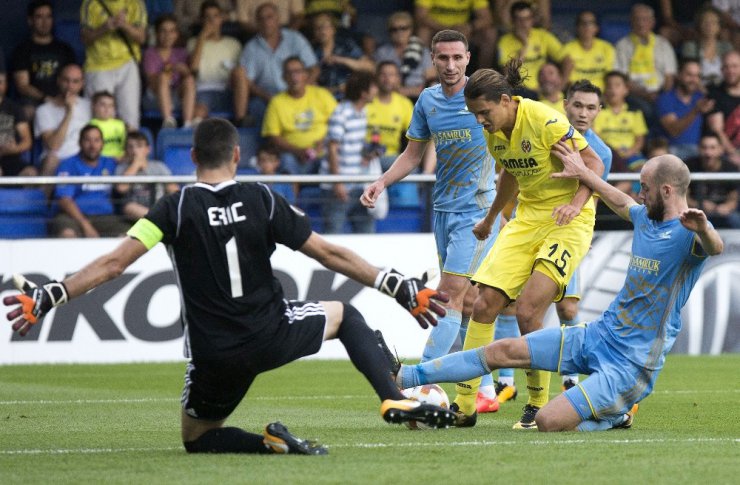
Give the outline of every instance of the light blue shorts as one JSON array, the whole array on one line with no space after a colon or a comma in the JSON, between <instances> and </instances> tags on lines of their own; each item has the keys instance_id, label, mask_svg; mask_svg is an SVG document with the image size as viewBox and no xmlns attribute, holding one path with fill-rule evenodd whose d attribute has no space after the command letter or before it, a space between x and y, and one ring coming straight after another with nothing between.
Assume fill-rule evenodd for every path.
<instances>
[{"instance_id":1,"label":"light blue shorts","mask_svg":"<svg viewBox=\"0 0 740 485\"><path fill-rule=\"evenodd\" d=\"M601 337L595 328L602 323L598 320L589 324L544 329L526 335L531 361L531 368L553 371L565 375L580 373L589 375L586 379L563 393L583 419L610 419L623 414L630 410L633 405L649 395L659 371L651 371L634 364L618 353Z\"/></svg>"},{"instance_id":2,"label":"light blue shorts","mask_svg":"<svg viewBox=\"0 0 740 485\"><path fill-rule=\"evenodd\" d=\"M434 211L434 233L439 261L440 272L463 276L470 278L488 253L497 238L500 226L500 216L498 216L493 226L491 235L484 241L479 241L472 232L474 225L486 215L488 209L459 213Z\"/></svg>"},{"instance_id":3,"label":"light blue shorts","mask_svg":"<svg viewBox=\"0 0 740 485\"><path fill-rule=\"evenodd\" d=\"M580 284L580 278L579 276L580 272L579 268L576 268L571 278L567 284L564 294L564 298L574 298L581 299Z\"/></svg>"}]
</instances>

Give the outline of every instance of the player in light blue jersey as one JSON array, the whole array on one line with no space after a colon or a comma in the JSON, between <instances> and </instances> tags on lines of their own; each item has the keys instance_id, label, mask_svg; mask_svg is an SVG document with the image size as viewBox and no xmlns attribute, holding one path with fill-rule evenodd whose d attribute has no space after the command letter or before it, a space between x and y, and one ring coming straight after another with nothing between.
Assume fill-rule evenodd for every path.
<instances>
[{"instance_id":1,"label":"player in light blue jersey","mask_svg":"<svg viewBox=\"0 0 740 485\"><path fill-rule=\"evenodd\" d=\"M569 122L581 133L592 148L601 159L604 165L604 172L601 179L606 180L612 164L612 151L596 134L592 128L593 123L601 110L602 102L602 93L600 89L587 80L580 80L575 82L569 87L564 104L564 110ZM561 325L572 326L579 323L578 312L578 303L580 299L580 283L579 272L577 269L568 283L563 299L555 304ZM497 317L494 339L518 337L520 333L515 315L515 309L510 307ZM510 368L501 368L495 390L501 403L517 397L517 390L514 384L514 370ZM562 376L564 391L578 383L578 374Z\"/></svg>"},{"instance_id":2,"label":"player in light blue jersey","mask_svg":"<svg viewBox=\"0 0 740 485\"><path fill-rule=\"evenodd\" d=\"M543 329L519 338L496 341L488 346L452 354L437 360L413 366L401 366L396 382L404 386L438 382L455 382L479 376L501 367L533 368L589 374L585 380L552 400L535 415L539 431L581 430L588 431L631 427L636 404L648 396L681 327L680 312L699 276L708 256L722 253L723 242L702 211L688 208L687 197L690 174L685 164L674 155L663 155L650 159L642 168L640 179L642 205L638 205L632 198L607 183L585 166L578 151L565 142L559 142L552 150L564 163L564 171L551 176L557 178L576 178L595 191L616 214L634 225L631 258L622 290L608 308L597 320L585 325Z\"/></svg>"},{"instance_id":3,"label":"player in light blue jersey","mask_svg":"<svg viewBox=\"0 0 740 485\"><path fill-rule=\"evenodd\" d=\"M407 135L407 147L386 172L363 192L361 202L368 207L373 207L378 195L389 186L405 177L417 168L430 141L436 150L436 181L433 191L434 217L434 233L442 276L438 288L451 296L447 314L431 332L423 353L422 360L429 360L447 354L458 337L464 317L470 316L477 289L468 281L494 243L499 223L495 223L496 230L493 236L484 241L477 240L472 231L476 222L484 217L495 196L495 177L494 160L488 151L483 127L467 109L463 91L467 81L465 71L470 59L467 38L457 31L444 30L437 33L432 40L432 59L439 76L440 84L423 90L416 103ZM489 404L488 411L499 409L491 377L481 385L481 391Z\"/></svg>"}]
</instances>

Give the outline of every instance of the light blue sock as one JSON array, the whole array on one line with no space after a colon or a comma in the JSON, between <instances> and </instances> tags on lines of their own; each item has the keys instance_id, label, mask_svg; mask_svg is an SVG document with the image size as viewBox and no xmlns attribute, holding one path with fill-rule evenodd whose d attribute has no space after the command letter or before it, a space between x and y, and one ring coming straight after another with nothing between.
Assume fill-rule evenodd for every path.
<instances>
[{"instance_id":1,"label":"light blue sock","mask_svg":"<svg viewBox=\"0 0 740 485\"><path fill-rule=\"evenodd\" d=\"M459 332L461 346L464 343L469 321L471 316L463 316L462 321ZM493 377L490 373L483 376L479 387L493 386ZM512 374L513 376L513 369Z\"/></svg>"},{"instance_id":2,"label":"light blue sock","mask_svg":"<svg viewBox=\"0 0 740 485\"><path fill-rule=\"evenodd\" d=\"M448 309L446 316L438 320L437 326L432 328L422 354L421 362L425 362L448 354L458 335L461 324L462 315L460 311Z\"/></svg>"},{"instance_id":3,"label":"light blue sock","mask_svg":"<svg viewBox=\"0 0 740 485\"><path fill-rule=\"evenodd\" d=\"M494 334L494 341L495 341L505 338L515 338L520 336L520 332L517 320L515 315L499 315L496 320ZM503 368L499 370L499 378L504 377L511 377L513 380L514 374L514 368Z\"/></svg>"},{"instance_id":4,"label":"light blue sock","mask_svg":"<svg viewBox=\"0 0 740 485\"><path fill-rule=\"evenodd\" d=\"M593 431L601 431L608 430L622 423L626 419L626 415L618 415L620 416L609 417L599 420L595 420L591 419L582 421L577 427L578 431L586 432Z\"/></svg>"},{"instance_id":5,"label":"light blue sock","mask_svg":"<svg viewBox=\"0 0 740 485\"><path fill-rule=\"evenodd\" d=\"M574 326L578 324L579 320L578 314L572 320L560 319L561 325L566 326ZM579 374L568 374L561 376L564 384L566 380L570 380L577 384L579 380Z\"/></svg>"},{"instance_id":6,"label":"light blue sock","mask_svg":"<svg viewBox=\"0 0 740 485\"><path fill-rule=\"evenodd\" d=\"M475 349L449 354L441 358L411 366L402 365L399 386L404 389L429 383L450 382L461 382L490 373L491 369L487 365L483 346Z\"/></svg>"}]
</instances>

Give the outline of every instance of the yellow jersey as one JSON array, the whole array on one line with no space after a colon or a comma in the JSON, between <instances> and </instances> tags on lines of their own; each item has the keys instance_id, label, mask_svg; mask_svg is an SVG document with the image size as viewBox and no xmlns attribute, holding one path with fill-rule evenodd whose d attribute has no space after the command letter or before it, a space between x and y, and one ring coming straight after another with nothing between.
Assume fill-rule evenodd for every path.
<instances>
[{"instance_id":1,"label":"yellow jersey","mask_svg":"<svg viewBox=\"0 0 740 485\"><path fill-rule=\"evenodd\" d=\"M644 116L640 110L629 110L626 104L618 111L607 105L599 114L596 118L593 125L593 129L600 138L608 145L616 149L626 149L634 145L636 138L647 134L648 132Z\"/></svg>"},{"instance_id":2,"label":"yellow jersey","mask_svg":"<svg viewBox=\"0 0 740 485\"><path fill-rule=\"evenodd\" d=\"M612 44L604 40L596 38L593 42L592 48L586 51L577 39L566 43L563 49L564 53L570 57L574 63L574 67L570 75L569 81L574 82L582 79L586 79L603 91L605 87L604 77L607 72L612 71L615 67L615 62L616 58L615 49Z\"/></svg>"},{"instance_id":3,"label":"yellow jersey","mask_svg":"<svg viewBox=\"0 0 740 485\"><path fill-rule=\"evenodd\" d=\"M417 7L421 7L429 9L430 17L437 22L445 26L454 26L470 22L473 11L490 7L487 0L459 0L455 1L443 0L418 0L414 3Z\"/></svg>"},{"instance_id":4,"label":"yellow jersey","mask_svg":"<svg viewBox=\"0 0 740 485\"><path fill-rule=\"evenodd\" d=\"M385 155L396 155L400 153L401 141L403 136L411 121L413 110L413 103L406 97L393 91L390 103L382 103L377 96L374 99L366 108L367 118L367 136L366 141L370 142L372 134L376 132L380 133L380 144L386 147Z\"/></svg>"},{"instance_id":5,"label":"yellow jersey","mask_svg":"<svg viewBox=\"0 0 740 485\"><path fill-rule=\"evenodd\" d=\"M132 54L122 36L116 30L107 33L90 44L86 46L85 53L86 58L84 67L84 71L101 71L118 69L124 65L132 59ZM143 0L105 0L105 4L114 15L123 10L126 12L126 20L131 24L137 27L147 27L147 13ZM97 29L107 21L110 17L98 0L84 0L81 6L80 21L82 27ZM138 63L141 59L141 48L136 42L129 40L128 42L133 51L133 59Z\"/></svg>"},{"instance_id":6,"label":"yellow jersey","mask_svg":"<svg viewBox=\"0 0 740 485\"><path fill-rule=\"evenodd\" d=\"M551 154L551 147L560 140L575 141L577 149L582 150L588 146L588 142L568 121L566 116L536 101L515 96L514 100L519 102L515 123L510 140L501 130L489 135L488 144L489 150L501 166L518 180L519 188L517 218L524 220L550 220L553 208L570 202L579 186L578 180L573 179L552 179L550 174L562 171L563 165L559 159ZM583 210L593 212L593 203L591 198Z\"/></svg>"},{"instance_id":7,"label":"yellow jersey","mask_svg":"<svg viewBox=\"0 0 740 485\"><path fill-rule=\"evenodd\" d=\"M552 102L547 99L543 98L539 99L538 101L547 106L563 114L565 114L564 102L565 98L563 93L559 93L558 101Z\"/></svg>"},{"instance_id":8,"label":"yellow jersey","mask_svg":"<svg viewBox=\"0 0 740 485\"><path fill-rule=\"evenodd\" d=\"M309 148L326 136L328 129L328 120L337 104L336 100L330 92L324 88L308 84L303 98L296 99L286 92L282 92L274 96L269 103L265 115L261 132L262 137L280 136L290 143L300 148Z\"/></svg>"},{"instance_id":9,"label":"yellow jersey","mask_svg":"<svg viewBox=\"0 0 740 485\"><path fill-rule=\"evenodd\" d=\"M552 33L540 28L533 28L529 35L527 48L523 56L522 69L528 77L524 82L525 87L535 91L539 91L538 74L540 69L549 58L557 62L562 61L565 57L560 41ZM500 39L498 47L499 55L499 63L503 65L510 59L520 57L520 52L523 46L522 42L512 33L507 33Z\"/></svg>"}]
</instances>

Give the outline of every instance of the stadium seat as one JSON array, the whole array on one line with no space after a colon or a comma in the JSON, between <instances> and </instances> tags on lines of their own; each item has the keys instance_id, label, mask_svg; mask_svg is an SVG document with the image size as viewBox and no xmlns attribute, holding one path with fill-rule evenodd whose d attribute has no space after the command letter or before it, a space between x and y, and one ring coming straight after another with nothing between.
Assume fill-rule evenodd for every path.
<instances>
[{"instance_id":1,"label":"stadium seat","mask_svg":"<svg viewBox=\"0 0 740 485\"><path fill-rule=\"evenodd\" d=\"M196 168L191 158L191 146L175 145L170 145L165 150L164 155L162 160L174 175L190 175L194 174Z\"/></svg>"},{"instance_id":2,"label":"stadium seat","mask_svg":"<svg viewBox=\"0 0 740 485\"><path fill-rule=\"evenodd\" d=\"M388 188L390 208L392 209L397 207L402 208L412 208L419 207L421 203L418 186L416 183L397 183Z\"/></svg>"},{"instance_id":3,"label":"stadium seat","mask_svg":"<svg viewBox=\"0 0 740 485\"><path fill-rule=\"evenodd\" d=\"M0 238L7 239L12 239L38 237L45 237L47 233L47 218L49 213L46 196L43 190L39 189L13 188L1 188L0 193Z\"/></svg>"}]
</instances>

